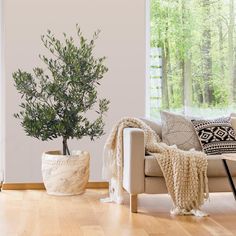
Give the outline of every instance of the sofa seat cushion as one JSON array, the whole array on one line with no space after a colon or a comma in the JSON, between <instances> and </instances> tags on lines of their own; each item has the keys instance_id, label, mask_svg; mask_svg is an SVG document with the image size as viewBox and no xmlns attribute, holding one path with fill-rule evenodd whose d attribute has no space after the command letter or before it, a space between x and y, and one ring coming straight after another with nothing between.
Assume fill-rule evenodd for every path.
<instances>
[{"instance_id":1,"label":"sofa seat cushion","mask_svg":"<svg viewBox=\"0 0 236 236\"><path fill-rule=\"evenodd\" d=\"M146 176L155 177L163 177L163 174L159 165L154 156L152 156L148 155L150 156L145 156L145 174ZM208 160L208 177L225 177L227 176L223 165L222 160L212 158ZM232 175L236 177L236 161L227 161L228 165Z\"/></svg>"}]
</instances>

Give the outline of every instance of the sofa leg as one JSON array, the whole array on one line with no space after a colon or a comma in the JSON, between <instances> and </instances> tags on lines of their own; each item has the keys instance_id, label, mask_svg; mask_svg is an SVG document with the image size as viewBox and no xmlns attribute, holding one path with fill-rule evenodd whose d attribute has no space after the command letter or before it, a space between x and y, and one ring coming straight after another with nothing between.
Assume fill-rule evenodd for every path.
<instances>
[{"instance_id":1,"label":"sofa leg","mask_svg":"<svg viewBox=\"0 0 236 236\"><path fill-rule=\"evenodd\" d=\"M130 194L130 211L133 213L137 213L137 196L139 195L135 194Z\"/></svg>"}]
</instances>

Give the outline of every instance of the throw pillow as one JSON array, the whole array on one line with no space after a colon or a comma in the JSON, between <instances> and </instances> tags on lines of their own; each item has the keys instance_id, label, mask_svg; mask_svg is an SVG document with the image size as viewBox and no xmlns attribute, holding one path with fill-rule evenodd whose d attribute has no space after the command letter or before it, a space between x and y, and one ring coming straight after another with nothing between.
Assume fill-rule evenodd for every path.
<instances>
[{"instance_id":1,"label":"throw pillow","mask_svg":"<svg viewBox=\"0 0 236 236\"><path fill-rule=\"evenodd\" d=\"M209 120L192 120L192 122L195 128L197 134L202 146L204 152L209 155L219 155L223 153L232 153L236 152L236 140L234 131L230 123L230 117L225 117L227 118L221 118Z\"/></svg>"},{"instance_id":2,"label":"throw pillow","mask_svg":"<svg viewBox=\"0 0 236 236\"><path fill-rule=\"evenodd\" d=\"M200 143L197 136L190 118L184 116L169 112L163 111L161 111L162 129L162 141L169 145L176 145L179 149L186 150L194 149L199 151L202 150Z\"/></svg>"}]
</instances>

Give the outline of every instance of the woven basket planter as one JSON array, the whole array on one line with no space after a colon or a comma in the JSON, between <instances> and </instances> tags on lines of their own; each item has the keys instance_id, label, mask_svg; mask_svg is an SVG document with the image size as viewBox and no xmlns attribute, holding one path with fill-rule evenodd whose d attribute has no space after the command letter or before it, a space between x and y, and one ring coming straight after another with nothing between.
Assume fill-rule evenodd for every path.
<instances>
[{"instance_id":1,"label":"woven basket planter","mask_svg":"<svg viewBox=\"0 0 236 236\"><path fill-rule=\"evenodd\" d=\"M78 151L73 152L71 156L61 155L60 151L51 151L43 153L42 158L42 171L43 179L46 190L48 194L53 195L75 195L84 193L89 177L89 164L90 156L88 152Z\"/></svg>"}]
</instances>

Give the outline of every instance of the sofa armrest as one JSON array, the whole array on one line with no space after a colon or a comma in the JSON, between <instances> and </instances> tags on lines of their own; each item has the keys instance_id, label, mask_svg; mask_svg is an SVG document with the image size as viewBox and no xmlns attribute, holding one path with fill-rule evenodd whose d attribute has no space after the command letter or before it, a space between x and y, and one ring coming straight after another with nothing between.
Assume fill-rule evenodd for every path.
<instances>
[{"instance_id":1,"label":"sofa armrest","mask_svg":"<svg viewBox=\"0 0 236 236\"><path fill-rule=\"evenodd\" d=\"M123 161L124 165L123 172L123 187L131 194L136 194L143 193L144 191L144 178L145 180L144 171L144 160L145 156L144 137L144 133L141 129L135 128L125 128L123 134L123 149L124 147L123 154L124 159Z\"/></svg>"}]
</instances>

